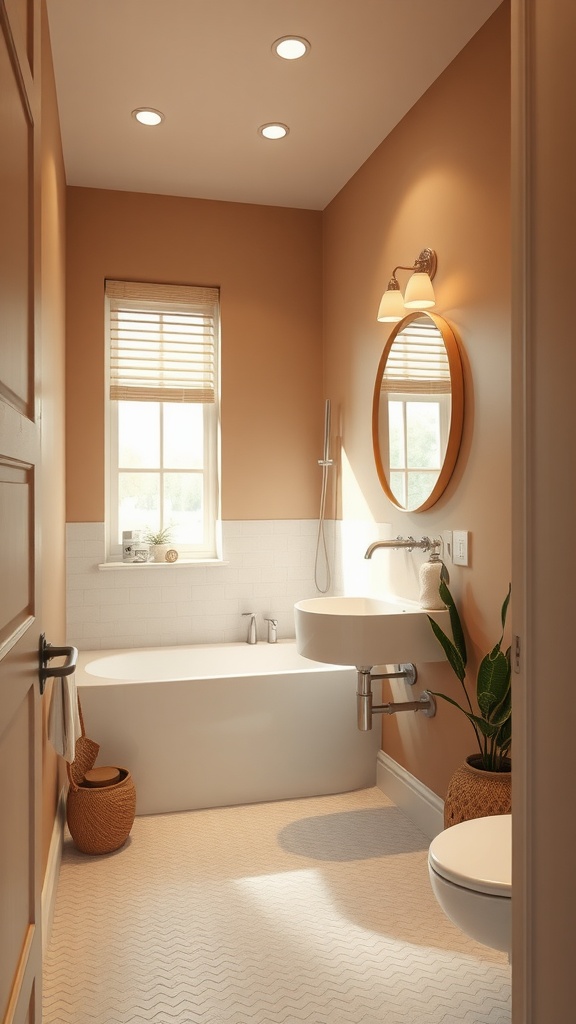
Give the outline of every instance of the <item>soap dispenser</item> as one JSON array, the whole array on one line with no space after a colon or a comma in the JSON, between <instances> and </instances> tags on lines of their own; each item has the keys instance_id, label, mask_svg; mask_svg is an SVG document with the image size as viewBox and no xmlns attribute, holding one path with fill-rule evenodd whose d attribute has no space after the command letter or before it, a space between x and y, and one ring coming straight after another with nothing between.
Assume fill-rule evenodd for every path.
<instances>
[{"instance_id":1,"label":"soap dispenser","mask_svg":"<svg viewBox=\"0 0 576 1024\"><path fill-rule=\"evenodd\" d=\"M419 600L422 608L428 610L441 610L446 607L440 596L439 591L440 581L445 578L445 567L436 549L434 549L431 554L429 560L421 565L419 573L420 591Z\"/></svg>"}]
</instances>

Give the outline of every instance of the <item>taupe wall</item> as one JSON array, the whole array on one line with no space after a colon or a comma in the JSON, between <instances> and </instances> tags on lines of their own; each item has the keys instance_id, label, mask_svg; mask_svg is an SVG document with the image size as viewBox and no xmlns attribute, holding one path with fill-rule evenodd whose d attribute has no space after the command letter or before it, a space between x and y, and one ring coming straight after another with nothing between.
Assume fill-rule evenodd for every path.
<instances>
[{"instance_id":1,"label":"taupe wall","mask_svg":"<svg viewBox=\"0 0 576 1024\"><path fill-rule=\"evenodd\" d=\"M483 654L498 638L500 608L510 577L511 546L510 421L510 103L509 4L503 5L331 203L324 215L324 347L326 395L331 396L342 442L338 513L345 519L370 519L391 524L391 535L436 535L447 528L471 530L471 567L451 569L451 585L469 629L473 677L479 651ZM414 515L399 511L388 501L379 485L372 454L371 409L374 375L391 326L375 322L378 304L394 265L411 263L425 245L438 251L438 270L435 282L437 309L455 327L461 339L464 356L466 397L464 437L456 472L445 494L431 511ZM443 797L450 773L466 754L474 752L472 728L451 708L443 704L433 722L417 715L384 720L383 747L396 760ZM407 597L418 597L417 572L422 556L377 552L373 560L389 560L394 588ZM444 689L456 697L458 685L447 666L421 666L419 688Z\"/></svg>"},{"instance_id":2,"label":"taupe wall","mask_svg":"<svg viewBox=\"0 0 576 1024\"><path fill-rule=\"evenodd\" d=\"M322 433L321 216L319 212L69 187L67 255L67 515L70 522L104 521L104 278L215 285L221 288L222 342L222 509L223 519L315 518L318 504L318 457Z\"/></svg>"},{"instance_id":3,"label":"taupe wall","mask_svg":"<svg viewBox=\"0 0 576 1024\"><path fill-rule=\"evenodd\" d=\"M41 265L42 302L41 307L41 396L42 404L41 437L42 453L40 491L42 531L41 558L41 586L42 628L53 645L65 643L65 427L64 404L65 374L65 181L46 12L43 4L42 39ZM43 746L43 867L46 865L59 787L57 756L44 735ZM43 701L44 719L46 723L50 694L50 682Z\"/></svg>"}]
</instances>

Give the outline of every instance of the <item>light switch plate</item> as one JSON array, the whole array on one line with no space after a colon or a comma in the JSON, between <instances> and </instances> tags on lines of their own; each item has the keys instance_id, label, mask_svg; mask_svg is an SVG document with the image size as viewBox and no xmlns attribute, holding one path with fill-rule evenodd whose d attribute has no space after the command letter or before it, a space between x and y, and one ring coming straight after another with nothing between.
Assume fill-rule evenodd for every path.
<instances>
[{"instance_id":1,"label":"light switch plate","mask_svg":"<svg viewBox=\"0 0 576 1024\"><path fill-rule=\"evenodd\" d=\"M469 566L469 532L462 530L453 530L453 543L452 560L454 565Z\"/></svg>"}]
</instances>

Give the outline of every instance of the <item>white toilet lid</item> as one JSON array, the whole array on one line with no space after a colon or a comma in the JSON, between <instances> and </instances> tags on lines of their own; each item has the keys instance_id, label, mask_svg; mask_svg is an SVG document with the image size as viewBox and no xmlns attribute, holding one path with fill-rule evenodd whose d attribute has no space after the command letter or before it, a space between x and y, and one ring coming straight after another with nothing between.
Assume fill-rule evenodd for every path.
<instances>
[{"instance_id":1,"label":"white toilet lid","mask_svg":"<svg viewBox=\"0 0 576 1024\"><path fill-rule=\"evenodd\" d=\"M428 861L432 870L447 880L465 888L492 895L511 897L511 875L512 863L511 840L511 814L473 819L456 824L439 834L432 842L429 848Z\"/></svg>"}]
</instances>

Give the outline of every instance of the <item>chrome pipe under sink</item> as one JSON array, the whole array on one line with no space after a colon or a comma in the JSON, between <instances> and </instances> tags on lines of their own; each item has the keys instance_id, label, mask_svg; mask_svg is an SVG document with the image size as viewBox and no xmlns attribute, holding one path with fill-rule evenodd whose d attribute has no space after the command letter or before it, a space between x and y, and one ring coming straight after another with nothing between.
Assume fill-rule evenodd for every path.
<instances>
[{"instance_id":1,"label":"chrome pipe under sink","mask_svg":"<svg viewBox=\"0 0 576 1024\"><path fill-rule=\"evenodd\" d=\"M434 717L436 710L436 703L434 697L427 691L423 691L419 699L414 701L390 702L376 705L373 703L372 682L379 679L390 678L403 678L410 686L416 682L417 674L416 667L412 664L399 665L397 672L372 674L370 667L358 667L357 702L357 721L358 729L362 731L368 731L372 729L372 715L377 714L383 714L390 715L405 711L422 712L428 717Z\"/></svg>"}]
</instances>

